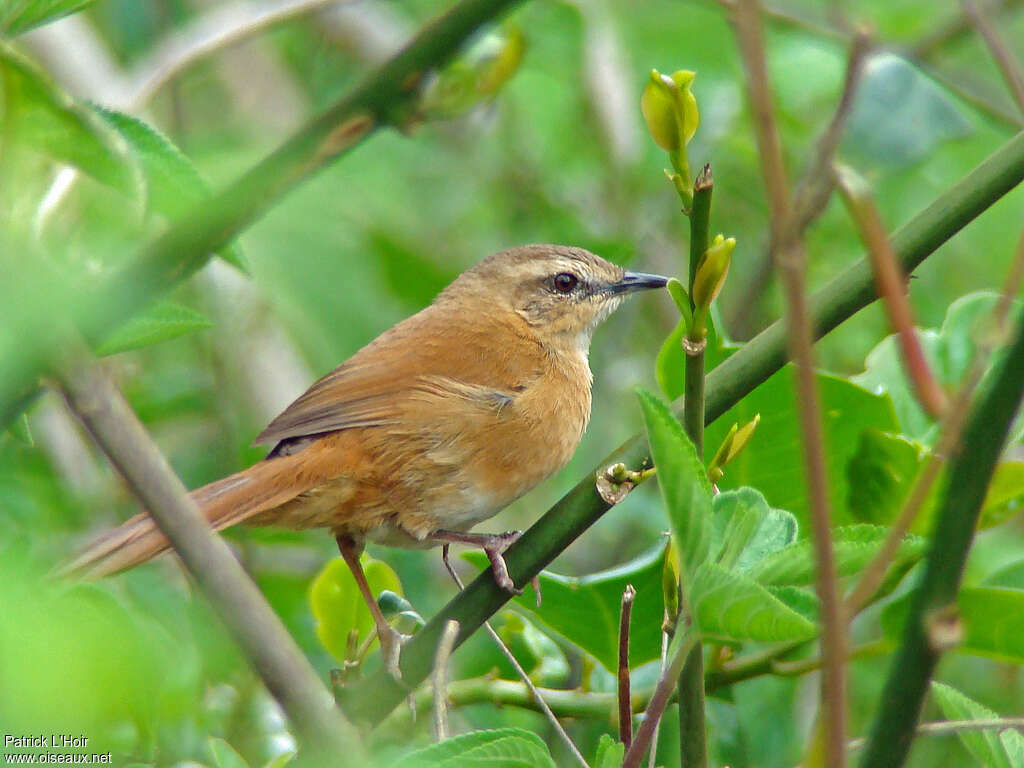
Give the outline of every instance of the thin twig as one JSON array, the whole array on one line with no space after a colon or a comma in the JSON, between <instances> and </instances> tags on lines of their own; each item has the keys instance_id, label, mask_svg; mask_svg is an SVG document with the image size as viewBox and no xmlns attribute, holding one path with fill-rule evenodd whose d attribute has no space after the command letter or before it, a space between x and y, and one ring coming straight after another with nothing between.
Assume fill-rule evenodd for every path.
<instances>
[{"instance_id":1,"label":"thin twig","mask_svg":"<svg viewBox=\"0 0 1024 768\"><path fill-rule=\"evenodd\" d=\"M834 181L830 169L842 136L862 74L864 63L871 48L871 38L865 29L859 28L851 40L843 85L839 101L831 119L817 142L814 155L797 184L795 192L790 224L785 228L784 241L801 235L813 224L825 209L834 186ZM772 241L766 246L761 261L754 269L737 311L747 317L748 309L759 301L772 275L776 251L781 244ZM740 324L740 317L733 320Z\"/></svg>"},{"instance_id":2,"label":"thin twig","mask_svg":"<svg viewBox=\"0 0 1024 768\"><path fill-rule=\"evenodd\" d=\"M789 190L772 100L765 58L760 16L761 10L757 0L737 0L732 18L738 45L746 74L747 89L753 115L753 120L768 205L771 216L770 223L773 241L778 242L783 226L788 219L790 207Z\"/></svg>"},{"instance_id":3,"label":"thin twig","mask_svg":"<svg viewBox=\"0 0 1024 768\"><path fill-rule=\"evenodd\" d=\"M984 11L971 0L962 0L963 9L984 41L997 65L1010 93L1022 112L1024 112L1024 74L1012 50Z\"/></svg>"},{"instance_id":4,"label":"thin twig","mask_svg":"<svg viewBox=\"0 0 1024 768\"><path fill-rule=\"evenodd\" d=\"M697 640L696 632L685 630L680 626L677 630L682 636L678 638L678 646L670 664L662 672L650 701L645 711L644 717L633 741L624 756L622 768L638 768L648 748L654 749L653 735L671 698L673 689L682 671L685 662Z\"/></svg>"},{"instance_id":5,"label":"thin twig","mask_svg":"<svg viewBox=\"0 0 1024 768\"><path fill-rule=\"evenodd\" d=\"M449 737L447 702L448 664L459 630L459 624L455 619L447 620L439 642L435 658L433 680L433 719L435 740L439 742Z\"/></svg>"},{"instance_id":6,"label":"thin twig","mask_svg":"<svg viewBox=\"0 0 1024 768\"><path fill-rule=\"evenodd\" d=\"M913 315L906 289L906 278L899 270L879 212L873 201L868 185L849 167L836 165L831 174L840 190L849 212L856 225L871 262L877 289L901 348L901 360L919 403L932 419L940 419L947 409L947 397L932 372L919 341L915 328Z\"/></svg>"},{"instance_id":7,"label":"thin twig","mask_svg":"<svg viewBox=\"0 0 1024 768\"><path fill-rule=\"evenodd\" d=\"M915 480L910 493L897 518L891 525L882 546L864 569L858 582L845 601L847 615L852 616L859 612L880 586L899 547L924 503L947 458L951 455L958 444L974 392L981 379L992 351L990 342L981 345L957 392L945 416L938 445ZM995 328L995 338L1001 338L1006 331L1007 319L1010 307L1024 276L1024 235L1022 235L1013 263L1006 277L1000 298L992 314L992 323Z\"/></svg>"},{"instance_id":8,"label":"thin twig","mask_svg":"<svg viewBox=\"0 0 1024 768\"><path fill-rule=\"evenodd\" d=\"M871 49L871 37L866 29L858 28L851 40L847 60L844 81L839 100L832 117L816 144L813 159L799 180L795 190L791 224L792 234L801 235L821 215L828 201L835 182L831 169L861 80L864 64Z\"/></svg>"},{"instance_id":9,"label":"thin twig","mask_svg":"<svg viewBox=\"0 0 1024 768\"><path fill-rule=\"evenodd\" d=\"M513 667L536 701L539 709L544 714L577 762L584 768L589 768L586 761L554 713L545 701L540 692L511 651L493 628L489 621L484 621L483 625L493 641L498 647L501 652ZM464 590L463 583L451 564L448 557L448 544L443 547L443 561L446 568L460 590Z\"/></svg>"},{"instance_id":10,"label":"thin twig","mask_svg":"<svg viewBox=\"0 0 1024 768\"><path fill-rule=\"evenodd\" d=\"M941 736L954 735L964 732L983 730L1024 730L1024 718L999 718L968 720L937 721L921 723L916 728L916 735L922 735ZM867 743L867 738L861 737L849 741L847 747L850 752L862 749Z\"/></svg>"},{"instance_id":11,"label":"thin twig","mask_svg":"<svg viewBox=\"0 0 1024 768\"><path fill-rule=\"evenodd\" d=\"M791 211L768 78L761 28L760 10L758 0L738 0L734 19L736 33L748 77L748 87L754 107L756 130L772 217L773 240L779 247L776 264L786 292L788 344L791 359L796 363L796 381L814 546L817 561L816 588L822 609L824 666L821 683L821 705L825 713L826 763L833 768L845 767L846 718L845 683L846 624L840 598L833 550L819 398L813 360L813 335L805 288L806 255L801 236L792 230Z\"/></svg>"},{"instance_id":12,"label":"thin twig","mask_svg":"<svg viewBox=\"0 0 1024 768\"><path fill-rule=\"evenodd\" d=\"M619 630L618 659L618 685L617 689L619 728L619 740L628 748L632 742L632 712L630 686L629 646L630 632L630 621L632 608L636 593L632 585L627 585L622 595Z\"/></svg>"},{"instance_id":13,"label":"thin twig","mask_svg":"<svg viewBox=\"0 0 1024 768\"><path fill-rule=\"evenodd\" d=\"M347 764L365 765L361 741L355 729L336 709L331 696L276 615L220 537L214 535L184 487L116 387L94 363L83 362L62 377L68 402L152 517L212 604L298 733L313 750Z\"/></svg>"},{"instance_id":14,"label":"thin twig","mask_svg":"<svg viewBox=\"0 0 1024 768\"><path fill-rule=\"evenodd\" d=\"M651 743L651 748L648 754L648 768L655 768L661 722L656 723L653 731ZM662 631L662 637L660 659L659 675L664 675L668 661L667 657L670 639L670 634L666 631Z\"/></svg>"},{"instance_id":15,"label":"thin twig","mask_svg":"<svg viewBox=\"0 0 1024 768\"><path fill-rule=\"evenodd\" d=\"M951 19L917 41L910 50L914 57L923 60L932 60L942 49L967 37L972 30L972 23L962 8L959 12ZM1020 4L1022 0L994 0L985 4L982 10L987 14L997 14L1011 9Z\"/></svg>"}]
</instances>

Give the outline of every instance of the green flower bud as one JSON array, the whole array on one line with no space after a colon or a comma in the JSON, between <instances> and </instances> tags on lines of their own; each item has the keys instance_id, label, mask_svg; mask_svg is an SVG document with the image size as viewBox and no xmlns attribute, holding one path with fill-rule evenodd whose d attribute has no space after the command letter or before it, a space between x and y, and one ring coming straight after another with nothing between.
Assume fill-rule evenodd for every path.
<instances>
[{"instance_id":1,"label":"green flower bud","mask_svg":"<svg viewBox=\"0 0 1024 768\"><path fill-rule=\"evenodd\" d=\"M721 235L717 235L705 254L697 270L692 289L692 298L695 306L706 310L718 295L725 281L731 261L731 255L736 243L735 238L725 238Z\"/></svg>"},{"instance_id":2,"label":"green flower bud","mask_svg":"<svg viewBox=\"0 0 1024 768\"><path fill-rule=\"evenodd\" d=\"M751 438L759 423L761 414L757 413L753 419L737 431L733 439L727 455L723 463L726 464L734 459L745 447Z\"/></svg>"},{"instance_id":3,"label":"green flower bud","mask_svg":"<svg viewBox=\"0 0 1024 768\"><path fill-rule=\"evenodd\" d=\"M696 74L688 71L678 71L670 77L652 69L649 81L641 96L641 110L650 133L659 146L674 155L682 151L695 134L699 120L699 116L695 97L689 89Z\"/></svg>"}]
</instances>

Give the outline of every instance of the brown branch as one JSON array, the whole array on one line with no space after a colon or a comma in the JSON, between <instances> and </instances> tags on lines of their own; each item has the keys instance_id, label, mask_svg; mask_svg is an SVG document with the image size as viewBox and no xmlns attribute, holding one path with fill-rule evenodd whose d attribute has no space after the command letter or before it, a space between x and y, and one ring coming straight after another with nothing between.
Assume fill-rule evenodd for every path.
<instances>
[{"instance_id":1,"label":"brown branch","mask_svg":"<svg viewBox=\"0 0 1024 768\"><path fill-rule=\"evenodd\" d=\"M940 419L947 409L947 397L934 377L919 341L914 325L913 315L906 289L906 278L900 271L879 212L873 201L867 184L852 169L837 165L831 175L838 186L848 210L858 229L861 241L865 247L874 273L876 288L889 317L890 326L897 335L901 350L901 360L919 403L932 419Z\"/></svg>"},{"instance_id":2,"label":"brown branch","mask_svg":"<svg viewBox=\"0 0 1024 768\"><path fill-rule=\"evenodd\" d=\"M816 589L822 607L824 668L821 683L821 701L824 712L826 761L833 768L845 767L846 718L845 687L846 622L840 597L833 550L820 409L813 359L813 336L805 288L806 254L801 235L794 229L771 98L761 28L760 8L757 0L739 0L734 18L737 36L748 77L748 86L756 117L755 125L766 184L769 190L777 269L781 277L787 298L787 332L790 358L796 363L796 386L811 512L812 536L817 560ZM829 134L826 130L825 149L829 149ZM856 83L856 66L850 81Z\"/></svg>"},{"instance_id":3,"label":"brown branch","mask_svg":"<svg viewBox=\"0 0 1024 768\"><path fill-rule=\"evenodd\" d=\"M814 156L799 180L795 191L791 222L786 228L782 239L789 240L802 235L824 211L835 185L830 169L843 133L863 71L864 63L871 48L871 39L866 30L858 29L851 40L843 85L839 101L831 119L817 142ZM743 313L758 302L770 279L779 244L773 241L768 244L760 262L755 268L743 297L738 306ZM740 321L734 316L732 326L737 327Z\"/></svg>"},{"instance_id":4,"label":"brown branch","mask_svg":"<svg viewBox=\"0 0 1024 768\"><path fill-rule=\"evenodd\" d=\"M971 0L962 0L962 5L965 13L987 46L992 57L997 65L1009 91L1020 109L1024 113L1024 74L1012 50L984 11Z\"/></svg>"},{"instance_id":5,"label":"brown branch","mask_svg":"<svg viewBox=\"0 0 1024 768\"><path fill-rule=\"evenodd\" d=\"M86 362L63 374L63 385L70 405L172 545L273 696L277 699L304 745L334 764L365 765L365 755L357 731L338 711L331 696L276 615L220 537L213 534L184 487L116 387L93 362Z\"/></svg>"},{"instance_id":6,"label":"brown branch","mask_svg":"<svg viewBox=\"0 0 1024 768\"><path fill-rule=\"evenodd\" d=\"M628 749L632 742L632 712L630 686L629 643L631 613L636 592L632 585L627 585L622 596L619 631L618 658L618 688L617 692L619 725L619 739Z\"/></svg>"},{"instance_id":7,"label":"brown branch","mask_svg":"<svg viewBox=\"0 0 1024 768\"><path fill-rule=\"evenodd\" d=\"M790 208L789 191L768 78L761 27L759 3L755 0L736 0L732 21L746 75L747 85L766 194L771 217L770 223L773 242L778 243L784 225L788 218Z\"/></svg>"},{"instance_id":8,"label":"brown branch","mask_svg":"<svg viewBox=\"0 0 1024 768\"><path fill-rule=\"evenodd\" d=\"M690 651L694 646L698 639L695 633L688 629L684 631L680 625L676 631L681 635L678 639L678 646L670 664L663 669L634 740L625 753L622 768L638 768L647 749L654 748L653 736L671 698L674 687Z\"/></svg>"}]
</instances>

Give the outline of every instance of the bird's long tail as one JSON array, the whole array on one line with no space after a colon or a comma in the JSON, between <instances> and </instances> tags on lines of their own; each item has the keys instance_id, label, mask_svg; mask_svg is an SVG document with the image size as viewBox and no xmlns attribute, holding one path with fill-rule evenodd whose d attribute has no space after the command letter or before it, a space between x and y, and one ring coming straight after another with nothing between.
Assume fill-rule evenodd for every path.
<instances>
[{"instance_id":1,"label":"bird's long tail","mask_svg":"<svg viewBox=\"0 0 1024 768\"><path fill-rule=\"evenodd\" d=\"M220 531L291 500L307 489L308 485L297 483L290 456L258 463L248 469L209 484L191 492L190 496L215 531ZM170 548L170 543L148 514L140 514L102 535L69 563L64 564L58 571L60 575L94 579L122 571L152 559Z\"/></svg>"}]
</instances>

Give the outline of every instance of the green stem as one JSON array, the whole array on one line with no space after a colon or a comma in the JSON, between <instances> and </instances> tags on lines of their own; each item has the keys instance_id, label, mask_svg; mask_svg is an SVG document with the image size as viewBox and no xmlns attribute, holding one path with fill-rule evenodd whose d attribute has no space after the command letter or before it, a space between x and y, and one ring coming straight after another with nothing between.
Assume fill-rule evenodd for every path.
<instances>
[{"instance_id":1,"label":"green stem","mask_svg":"<svg viewBox=\"0 0 1024 768\"><path fill-rule=\"evenodd\" d=\"M677 681L678 712L680 729L680 761L682 768L702 768L707 765L704 685L703 647L698 639L690 650ZM703 440L705 413L705 359L706 329L694 323L685 350L683 421L684 429L694 444L699 458L703 458ZM708 248L713 179L710 165L705 165L695 181L693 201L690 216L690 242L689 293L693 307L693 286L698 267Z\"/></svg>"},{"instance_id":2,"label":"green stem","mask_svg":"<svg viewBox=\"0 0 1024 768\"><path fill-rule=\"evenodd\" d=\"M1024 178L1024 133L1018 134L894 234L891 242L905 272L910 272L931 253ZM641 435L635 435L584 477L504 554L514 583L523 586L611 508L596 491L594 477L606 467L619 462L635 468L648 458L647 446ZM404 646L400 665L406 685L417 686L430 673L433 653L445 622L452 617L461 623L457 644L465 640L508 601L510 595L499 588L488 570L475 579ZM784 365L786 358L786 332L783 323L777 321L716 367L706 378L705 424L715 420ZM862 258L809 298L809 309L815 335L818 339L876 299L870 265ZM351 686L343 698L344 707L356 718L377 723L406 698L407 690L382 670Z\"/></svg>"},{"instance_id":3,"label":"green stem","mask_svg":"<svg viewBox=\"0 0 1024 768\"><path fill-rule=\"evenodd\" d=\"M981 508L1010 427L1024 394L1024 314L1020 312L1015 340L1000 363L990 385L978 399L965 429L962 442L948 473L949 480L944 494L920 588L916 591L905 627L902 645L894 660L871 732L870 741L861 763L862 768L895 768L903 764L911 744L925 694L940 656L964 632L955 608L963 570L974 536Z\"/></svg>"}]
</instances>

